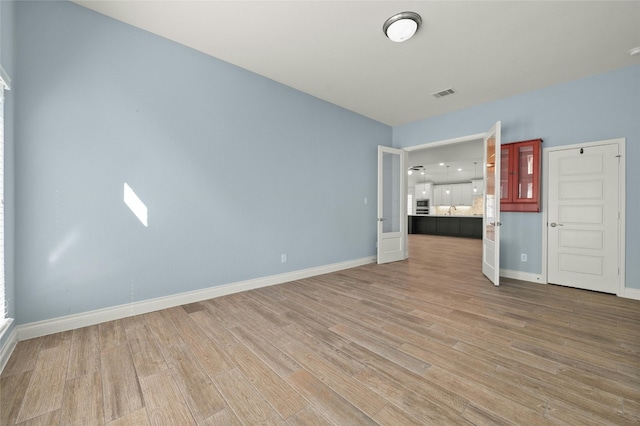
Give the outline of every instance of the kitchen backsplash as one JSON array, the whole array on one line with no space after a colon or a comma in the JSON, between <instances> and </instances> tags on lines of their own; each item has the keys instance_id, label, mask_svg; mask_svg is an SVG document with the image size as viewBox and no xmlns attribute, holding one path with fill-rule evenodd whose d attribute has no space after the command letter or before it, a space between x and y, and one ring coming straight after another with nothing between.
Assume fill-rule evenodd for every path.
<instances>
[{"instance_id":1,"label":"kitchen backsplash","mask_svg":"<svg viewBox=\"0 0 640 426\"><path fill-rule=\"evenodd\" d=\"M434 213L436 215L444 215L445 213L458 216L467 215L471 216L476 215L483 215L483 196L475 196L472 206L455 206L455 211L452 207L450 212L450 206L436 206Z\"/></svg>"}]
</instances>

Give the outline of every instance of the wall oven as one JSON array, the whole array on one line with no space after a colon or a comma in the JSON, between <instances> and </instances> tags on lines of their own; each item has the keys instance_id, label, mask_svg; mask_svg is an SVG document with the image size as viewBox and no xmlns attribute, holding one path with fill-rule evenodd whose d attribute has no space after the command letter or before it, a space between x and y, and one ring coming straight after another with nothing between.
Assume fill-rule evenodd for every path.
<instances>
[{"instance_id":1,"label":"wall oven","mask_svg":"<svg viewBox=\"0 0 640 426\"><path fill-rule=\"evenodd\" d=\"M428 215L429 213L429 199L420 199L416 201L416 214L421 215Z\"/></svg>"}]
</instances>

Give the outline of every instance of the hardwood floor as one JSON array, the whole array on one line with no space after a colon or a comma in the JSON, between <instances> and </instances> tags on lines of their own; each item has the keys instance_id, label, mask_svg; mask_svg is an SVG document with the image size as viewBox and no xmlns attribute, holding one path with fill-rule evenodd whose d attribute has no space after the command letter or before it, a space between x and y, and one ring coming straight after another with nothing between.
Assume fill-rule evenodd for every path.
<instances>
[{"instance_id":1,"label":"hardwood floor","mask_svg":"<svg viewBox=\"0 0 640 426\"><path fill-rule=\"evenodd\" d=\"M0 424L5 425L99 425L196 425L274 424L302 425L547 424L638 424L640 420L640 302L576 289L504 280L502 287L495 288L480 274L480 240L411 235L409 261L366 266L183 306L20 342L0 377Z\"/></svg>"}]
</instances>

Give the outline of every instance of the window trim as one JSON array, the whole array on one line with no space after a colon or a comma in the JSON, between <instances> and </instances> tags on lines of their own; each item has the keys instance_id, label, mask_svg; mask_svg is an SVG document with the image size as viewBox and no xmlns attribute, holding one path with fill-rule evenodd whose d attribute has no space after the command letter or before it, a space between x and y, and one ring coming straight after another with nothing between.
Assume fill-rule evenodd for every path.
<instances>
[{"instance_id":1,"label":"window trim","mask_svg":"<svg viewBox=\"0 0 640 426\"><path fill-rule=\"evenodd\" d=\"M0 260L1 264L0 283L0 336L1 338L14 320L8 317L8 306L6 297L5 276L5 249L4 204L4 119L4 90L11 90L11 80L4 68L0 64L0 174L0 200L1 206L0 215Z\"/></svg>"}]
</instances>

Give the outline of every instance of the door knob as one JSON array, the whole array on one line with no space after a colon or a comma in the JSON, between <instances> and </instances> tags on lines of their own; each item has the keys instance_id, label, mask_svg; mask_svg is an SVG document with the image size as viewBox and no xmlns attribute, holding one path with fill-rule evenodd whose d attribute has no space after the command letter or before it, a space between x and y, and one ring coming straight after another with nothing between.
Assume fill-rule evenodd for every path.
<instances>
[{"instance_id":1,"label":"door knob","mask_svg":"<svg viewBox=\"0 0 640 426\"><path fill-rule=\"evenodd\" d=\"M558 224L554 222L553 221L550 225L551 227L562 226L563 226L562 224Z\"/></svg>"}]
</instances>

